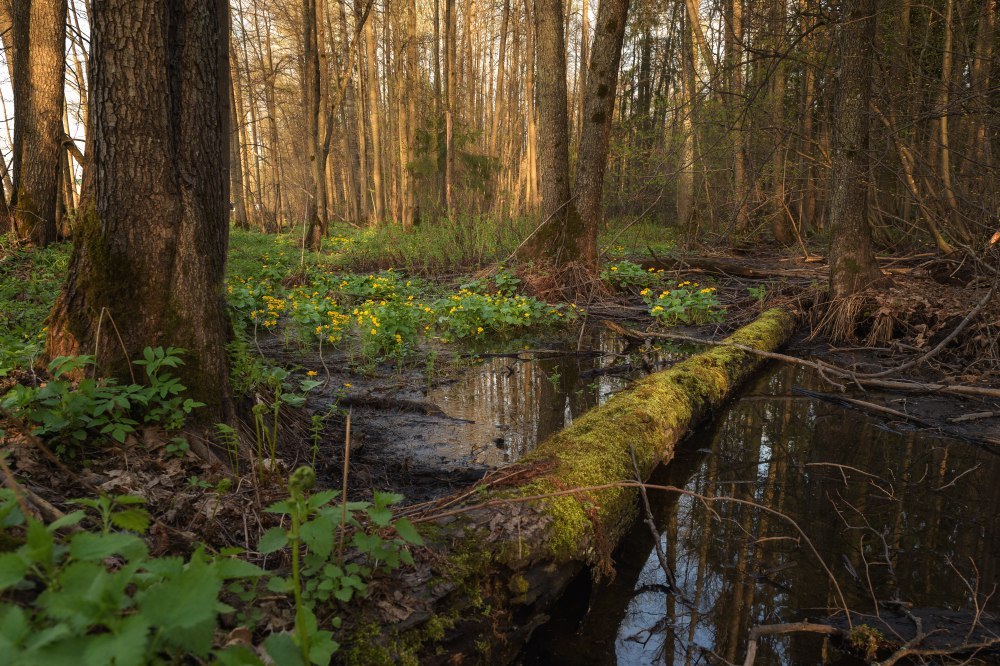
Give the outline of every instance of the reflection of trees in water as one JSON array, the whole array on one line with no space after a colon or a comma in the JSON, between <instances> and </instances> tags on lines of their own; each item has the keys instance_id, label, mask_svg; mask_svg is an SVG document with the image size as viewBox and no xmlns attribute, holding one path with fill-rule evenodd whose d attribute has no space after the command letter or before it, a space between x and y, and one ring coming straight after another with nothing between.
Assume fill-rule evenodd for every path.
<instances>
[{"instance_id":1,"label":"reflection of trees in water","mask_svg":"<svg viewBox=\"0 0 1000 666\"><path fill-rule=\"evenodd\" d=\"M469 444L478 450L478 463L501 464L513 462L531 450L541 441L565 427L571 421L605 400L626 385L627 380L621 376L601 374L611 364L619 361L624 342L602 330L590 330L582 348L598 351L601 355L556 355L525 360L503 357L486 359L476 372L471 372L457 382L433 389L427 394L430 400L441 405L450 416L475 422L461 427L463 433L470 433L475 440ZM499 437L505 438L502 447L496 448L492 443ZM663 362L672 357L664 353L657 361Z\"/></svg>"},{"instance_id":2,"label":"reflection of trees in water","mask_svg":"<svg viewBox=\"0 0 1000 666\"><path fill-rule=\"evenodd\" d=\"M756 389L779 396L768 400L754 395L728 409L706 437L695 441L711 448L691 477L667 480L708 497L724 495L757 501L796 519L834 572L851 609L859 612L877 613L877 601L898 597L922 607L968 607L969 596L962 580L946 563L953 562L965 573L975 561L983 591L996 583L998 554L994 521L1000 506L1000 462L996 456L968 445L915 432L898 434L863 415L792 394L792 387L811 384L810 378L795 368L781 368ZM654 554L650 554L634 588L646 590L630 600L618 630L618 655L621 663L697 663L708 649L732 663L745 653L748 630L755 625L822 617L837 609L833 587L804 544L793 538L787 523L747 506L714 502L711 511L695 499L662 498L655 509L664 537L664 549L677 577L680 596L648 588L664 581ZM763 643L757 663L809 663L819 659L820 637L795 635Z\"/></svg>"}]
</instances>

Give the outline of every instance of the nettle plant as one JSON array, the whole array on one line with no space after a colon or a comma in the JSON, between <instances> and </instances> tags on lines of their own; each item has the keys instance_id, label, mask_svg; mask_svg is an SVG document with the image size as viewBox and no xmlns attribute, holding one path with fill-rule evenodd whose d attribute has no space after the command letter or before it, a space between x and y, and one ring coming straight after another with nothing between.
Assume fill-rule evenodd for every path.
<instances>
[{"instance_id":1,"label":"nettle plant","mask_svg":"<svg viewBox=\"0 0 1000 666\"><path fill-rule=\"evenodd\" d=\"M65 666L113 664L127 666L155 663L180 663L187 654L203 660L215 656L221 663L261 663L249 649L240 647L212 650L219 614L234 611L219 598L227 581L258 578L267 572L254 565L226 554L214 557L199 548L188 558L150 558L146 543L137 535L148 527L149 515L136 506L144 501L131 495L79 502L97 513L100 531L80 529L86 515L83 510L74 511L47 525L23 513L12 490L0 490L0 536L9 546L0 555L0 654L8 663Z\"/></svg>"},{"instance_id":2,"label":"nettle plant","mask_svg":"<svg viewBox=\"0 0 1000 666\"><path fill-rule=\"evenodd\" d=\"M85 378L74 382L68 377L94 364L93 356L57 357L47 366L52 379L36 387L16 385L0 399L0 406L31 424L33 432L54 442L57 453L75 455L77 448L93 437L109 437L120 443L142 423L162 425L166 430L179 430L193 411L205 404L182 396L186 388L169 370L183 364L181 357L185 350L178 348L146 347L141 360L134 361L134 365L144 367L147 383L120 384L113 378L105 379Z\"/></svg>"},{"instance_id":3,"label":"nettle plant","mask_svg":"<svg viewBox=\"0 0 1000 666\"><path fill-rule=\"evenodd\" d=\"M649 288L643 289L640 293L649 308L649 314L665 325L688 324L703 324L720 320L724 311L713 287L702 287L697 283L684 281L679 283L672 289L664 290L657 295Z\"/></svg>"},{"instance_id":4,"label":"nettle plant","mask_svg":"<svg viewBox=\"0 0 1000 666\"><path fill-rule=\"evenodd\" d=\"M248 646L215 647L221 634L220 615L228 614L254 632L265 615L255 602L265 588L272 604L276 594L286 596L296 609L293 630L270 634L262 644L272 664L304 666L328 664L339 648L333 633L341 624L336 610L366 594L371 577L413 562L409 548L424 542L407 519L393 520L391 507L403 499L398 495L376 492L372 502L336 503L340 491L311 492L316 477L311 467L300 467L290 476L288 498L269 507L267 511L285 516L289 525L265 531L258 545L259 554L285 553L292 564L272 572L239 558L243 551L233 548L212 554L199 547L188 557L152 558L141 536L151 523L142 498L127 495L75 501L82 508L48 524L25 515L14 491L0 488L0 660L7 663L53 666L138 666L154 663L206 663L259 666L264 663Z\"/></svg>"}]
</instances>

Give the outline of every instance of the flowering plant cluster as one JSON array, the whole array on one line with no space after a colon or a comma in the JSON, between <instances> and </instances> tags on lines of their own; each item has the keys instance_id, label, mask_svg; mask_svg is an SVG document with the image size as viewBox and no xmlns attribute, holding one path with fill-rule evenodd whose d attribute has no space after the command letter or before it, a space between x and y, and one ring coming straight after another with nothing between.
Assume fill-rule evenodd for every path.
<instances>
[{"instance_id":1,"label":"flowering plant cluster","mask_svg":"<svg viewBox=\"0 0 1000 666\"><path fill-rule=\"evenodd\" d=\"M719 320L722 315L722 307L717 297L715 287L701 287L697 282L683 281L671 289L664 290L657 295L653 290L646 288L640 292L649 309L650 315L665 325L687 324L702 324Z\"/></svg>"},{"instance_id":2,"label":"flowering plant cluster","mask_svg":"<svg viewBox=\"0 0 1000 666\"><path fill-rule=\"evenodd\" d=\"M626 290L632 288L651 288L659 284L663 278L663 269L648 268L644 269L636 263L626 260L621 260L609 264L600 274L601 280L619 290Z\"/></svg>"},{"instance_id":3,"label":"flowering plant cluster","mask_svg":"<svg viewBox=\"0 0 1000 666\"><path fill-rule=\"evenodd\" d=\"M442 297L438 288L428 282L408 277L391 269L375 274L340 274L317 266L305 267L300 274L282 251L272 260L271 255L262 255L260 267L253 275L231 275L227 290L229 303L237 322L255 330L275 331L279 328L305 342L316 342L336 346L351 336L360 341L362 352L369 357L401 356L415 348L422 338L436 336L444 342L492 334L504 335L533 326L558 323L577 314L576 306L553 306L533 298L517 294L518 279L504 268L490 280L473 281L456 292Z\"/></svg>"}]
</instances>

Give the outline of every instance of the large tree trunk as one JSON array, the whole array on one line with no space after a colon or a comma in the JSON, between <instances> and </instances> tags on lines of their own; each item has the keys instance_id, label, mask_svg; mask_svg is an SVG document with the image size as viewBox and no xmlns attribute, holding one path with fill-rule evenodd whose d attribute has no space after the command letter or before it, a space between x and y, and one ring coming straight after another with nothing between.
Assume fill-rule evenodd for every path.
<instances>
[{"instance_id":1,"label":"large tree trunk","mask_svg":"<svg viewBox=\"0 0 1000 666\"><path fill-rule=\"evenodd\" d=\"M56 214L61 172L67 0L19 0L14 3L14 39L16 46L13 71L15 100L15 146L20 148L15 157L16 224L21 235L42 247L57 239Z\"/></svg>"},{"instance_id":2,"label":"large tree trunk","mask_svg":"<svg viewBox=\"0 0 1000 666\"><path fill-rule=\"evenodd\" d=\"M598 256L597 249L597 236L603 220L603 188L607 162L619 70L626 23L630 0L602 0L599 5L589 69L587 73L575 186L576 204L581 220L582 232L575 238L581 260L596 270Z\"/></svg>"},{"instance_id":3,"label":"large tree trunk","mask_svg":"<svg viewBox=\"0 0 1000 666\"><path fill-rule=\"evenodd\" d=\"M830 216L832 232L829 263L831 272L830 283L831 297L836 300L849 296L882 277L872 250L867 200L869 176L869 102L872 84L872 63L875 57L876 18L877 0L859 0L845 4L839 29L839 48L841 60L834 113Z\"/></svg>"},{"instance_id":4,"label":"large tree trunk","mask_svg":"<svg viewBox=\"0 0 1000 666\"><path fill-rule=\"evenodd\" d=\"M186 348L185 365L177 370L190 396L207 404L198 414L208 422L230 420L231 405L225 347L229 332L225 308L223 282L228 239L229 163L229 24L227 0L103 0L93 5L91 66L92 160L94 179L92 199L84 202L66 283L54 309L48 340L49 355L94 353L98 372L131 381L130 359L140 357L145 346L173 346Z\"/></svg>"}]
</instances>

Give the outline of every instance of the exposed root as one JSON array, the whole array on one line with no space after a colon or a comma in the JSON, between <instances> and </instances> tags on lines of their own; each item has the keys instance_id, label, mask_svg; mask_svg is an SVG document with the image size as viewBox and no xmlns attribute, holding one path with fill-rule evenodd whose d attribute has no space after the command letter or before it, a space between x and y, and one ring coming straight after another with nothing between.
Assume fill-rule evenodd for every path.
<instances>
[{"instance_id":1,"label":"exposed root","mask_svg":"<svg viewBox=\"0 0 1000 666\"><path fill-rule=\"evenodd\" d=\"M610 296L611 293L602 281L594 268L582 262L569 262L555 268L526 270L519 274L532 294L541 299L550 302L558 301L571 302L593 302Z\"/></svg>"}]
</instances>

